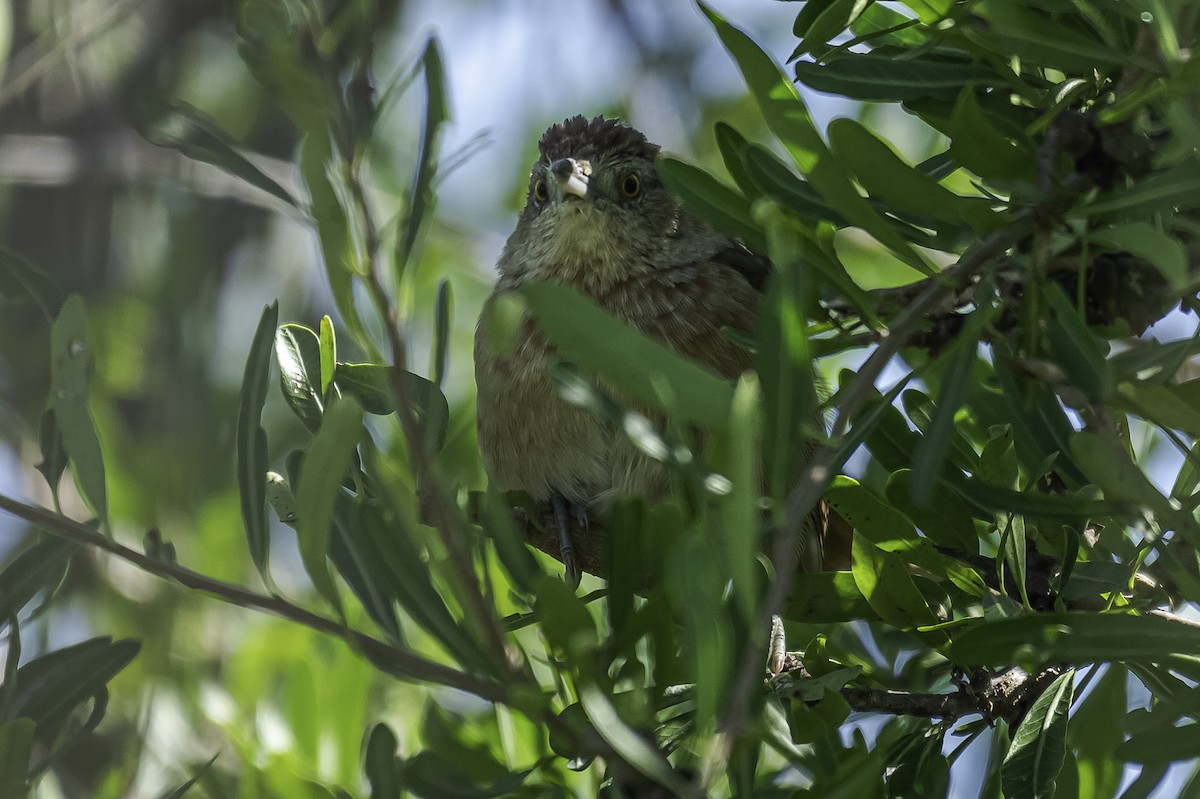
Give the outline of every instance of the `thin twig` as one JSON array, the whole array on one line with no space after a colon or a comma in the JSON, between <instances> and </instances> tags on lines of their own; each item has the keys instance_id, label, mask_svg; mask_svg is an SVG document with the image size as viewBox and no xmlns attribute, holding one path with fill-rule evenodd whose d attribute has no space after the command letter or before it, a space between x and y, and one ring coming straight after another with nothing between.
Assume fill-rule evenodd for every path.
<instances>
[{"instance_id":1,"label":"thin twig","mask_svg":"<svg viewBox=\"0 0 1200 799\"><path fill-rule=\"evenodd\" d=\"M314 630L338 637L360 651L374 662L416 680L452 687L498 703L510 703L509 692L505 686L440 664L394 646L333 619L319 615L276 596L260 594L240 586L211 578L171 562L154 558L119 543L86 526L46 509L23 503L0 493L0 509L22 519L39 529L63 539L105 551L155 576L177 582L186 588L202 592L228 603L276 615Z\"/></svg>"}]
</instances>

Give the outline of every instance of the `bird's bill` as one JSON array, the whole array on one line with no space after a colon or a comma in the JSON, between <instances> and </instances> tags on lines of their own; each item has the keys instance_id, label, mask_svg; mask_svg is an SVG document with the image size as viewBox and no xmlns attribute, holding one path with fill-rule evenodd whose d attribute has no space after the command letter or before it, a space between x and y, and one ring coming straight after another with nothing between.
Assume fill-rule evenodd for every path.
<instances>
[{"instance_id":1,"label":"bird's bill","mask_svg":"<svg viewBox=\"0 0 1200 799\"><path fill-rule=\"evenodd\" d=\"M592 171L590 163L586 160L579 160L572 158L565 158L555 161L551 166L551 171L557 179L565 195L574 195L581 198L585 198L587 194L590 175Z\"/></svg>"}]
</instances>

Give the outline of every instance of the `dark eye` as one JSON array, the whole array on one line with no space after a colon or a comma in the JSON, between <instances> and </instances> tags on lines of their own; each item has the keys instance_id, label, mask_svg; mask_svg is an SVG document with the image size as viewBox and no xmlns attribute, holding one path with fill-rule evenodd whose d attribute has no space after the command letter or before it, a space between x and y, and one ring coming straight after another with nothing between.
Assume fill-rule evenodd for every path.
<instances>
[{"instance_id":1,"label":"dark eye","mask_svg":"<svg viewBox=\"0 0 1200 799\"><path fill-rule=\"evenodd\" d=\"M546 182L542 179L538 179L535 183L533 189L533 196L536 202L540 204L546 202L549 198L548 190Z\"/></svg>"},{"instance_id":2,"label":"dark eye","mask_svg":"<svg viewBox=\"0 0 1200 799\"><path fill-rule=\"evenodd\" d=\"M622 193L628 198L636 198L640 193L641 188L640 181L637 175L632 173L625 177L621 185Z\"/></svg>"}]
</instances>

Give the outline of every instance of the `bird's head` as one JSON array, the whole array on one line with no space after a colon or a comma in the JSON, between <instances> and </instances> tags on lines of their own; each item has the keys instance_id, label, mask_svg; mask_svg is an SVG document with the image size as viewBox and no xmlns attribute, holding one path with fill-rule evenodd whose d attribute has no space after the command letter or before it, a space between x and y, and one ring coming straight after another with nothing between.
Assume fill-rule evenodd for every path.
<instances>
[{"instance_id":1,"label":"bird's head","mask_svg":"<svg viewBox=\"0 0 1200 799\"><path fill-rule=\"evenodd\" d=\"M585 289L616 282L636 270L653 268L678 231L681 211L658 177L655 161L660 148L636 130L599 116L591 120L578 115L548 129L539 143L540 157L532 167L527 202L499 265L502 272L518 278L552 280L571 283Z\"/></svg>"}]
</instances>

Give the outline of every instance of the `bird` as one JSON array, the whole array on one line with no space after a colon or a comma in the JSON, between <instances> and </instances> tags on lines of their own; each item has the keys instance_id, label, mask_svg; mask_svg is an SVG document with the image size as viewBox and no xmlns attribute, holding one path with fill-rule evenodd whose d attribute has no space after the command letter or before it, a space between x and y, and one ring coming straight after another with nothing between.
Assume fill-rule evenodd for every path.
<instances>
[{"instance_id":1,"label":"bird","mask_svg":"<svg viewBox=\"0 0 1200 799\"><path fill-rule=\"evenodd\" d=\"M754 368L753 355L722 332L722 327L753 336L771 267L770 261L688 212L668 191L655 168L660 148L639 131L614 119L579 115L549 127L539 142L539 157L532 166L525 206L498 260L498 281L482 309L474 340L478 442L489 479L503 490L525 490L538 502L554 510L567 579L576 585L579 575L570 538L571 522L581 523L617 496L660 499L669 492L665 469L590 410L564 399L549 373L556 352L529 313L522 318L508 347L498 350L494 343L495 309L502 299L528 281L546 281L569 286L621 321L721 377L732 380Z\"/></svg>"}]
</instances>

